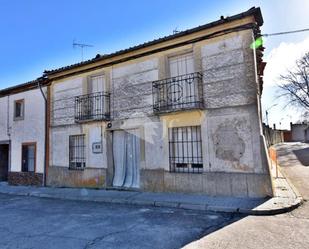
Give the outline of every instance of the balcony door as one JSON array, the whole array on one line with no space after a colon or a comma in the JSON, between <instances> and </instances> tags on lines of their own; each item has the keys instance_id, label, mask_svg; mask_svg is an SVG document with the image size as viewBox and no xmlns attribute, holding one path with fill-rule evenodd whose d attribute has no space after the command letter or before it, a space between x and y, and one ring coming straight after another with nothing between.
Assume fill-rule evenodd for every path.
<instances>
[{"instance_id":1,"label":"balcony door","mask_svg":"<svg viewBox=\"0 0 309 249\"><path fill-rule=\"evenodd\" d=\"M114 170L113 185L114 187L133 188L139 188L140 184L140 142L139 131L136 129L132 130L121 130L113 132L113 152Z\"/></svg>"},{"instance_id":2,"label":"balcony door","mask_svg":"<svg viewBox=\"0 0 309 249\"><path fill-rule=\"evenodd\" d=\"M194 103L195 99L195 94L196 88L194 82L194 77L187 76L194 73L194 60L193 53L187 53L182 55L170 57L169 60L169 65L171 81L167 88L167 95L168 105L179 108L185 108Z\"/></svg>"},{"instance_id":3,"label":"balcony door","mask_svg":"<svg viewBox=\"0 0 309 249\"><path fill-rule=\"evenodd\" d=\"M105 77L104 75L95 75L97 76L92 76L90 77L89 86L89 91L91 95L90 97L89 106L91 117L94 118L92 119L101 118L102 113L105 113L106 109L107 103L104 103L108 100L105 97L106 86Z\"/></svg>"}]
</instances>

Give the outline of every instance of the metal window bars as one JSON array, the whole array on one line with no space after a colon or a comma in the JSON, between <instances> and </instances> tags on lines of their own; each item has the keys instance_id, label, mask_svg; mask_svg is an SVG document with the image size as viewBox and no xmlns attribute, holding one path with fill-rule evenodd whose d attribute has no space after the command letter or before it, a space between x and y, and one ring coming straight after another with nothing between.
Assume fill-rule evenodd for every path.
<instances>
[{"instance_id":1,"label":"metal window bars","mask_svg":"<svg viewBox=\"0 0 309 249\"><path fill-rule=\"evenodd\" d=\"M190 173L202 173L203 171L202 143L201 134L201 126L188 126L190 127L185 127L169 128L169 152L170 170L171 172Z\"/></svg>"},{"instance_id":2,"label":"metal window bars","mask_svg":"<svg viewBox=\"0 0 309 249\"><path fill-rule=\"evenodd\" d=\"M153 109L155 113L175 111L179 110L188 109L200 109L204 107L203 94L202 74L198 72L187 74L156 81L153 81L152 87L153 91Z\"/></svg>"},{"instance_id":3,"label":"metal window bars","mask_svg":"<svg viewBox=\"0 0 309 249\"><path fill-rule=\"evenodd\" d=\"M110 93L104 92L97 92L95 93L78 96L75 97L75 121L78 122L82 122L96 120L106 120L106 121L110 120Z\"/></svg>"},{"instance_id":4,"label":"metal window bars","mask_svg":"<svg viewBox=\"0 0 309 249\"><path fill-rule=\"evenodd\" d=\"M73 136L69 136L69 169L73 169L82 170L86 167L86 155L85 157L86 150L85 139L85 135L71 135Z\"/></svg>"}]
</instances>

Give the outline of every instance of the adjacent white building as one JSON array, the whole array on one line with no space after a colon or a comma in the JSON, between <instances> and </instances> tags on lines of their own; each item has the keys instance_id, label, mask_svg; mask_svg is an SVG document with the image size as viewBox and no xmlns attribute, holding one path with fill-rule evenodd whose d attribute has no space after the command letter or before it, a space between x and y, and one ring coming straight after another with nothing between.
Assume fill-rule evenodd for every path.
<instances>
[{"instance_id":1,"label":"adjacent white building","mask_svg":"<svg viewBox=\"0 0 309 249\"><path fill-rule=\"evenodd\" d=\"M26 184L42 185L43 179L45 160L45 101L39 88L37 81L34 81L6 89L0 90L0 180L7 180L12 184ZM41 90L46 93L46 86Z\"/></svg>"}]
</instances>

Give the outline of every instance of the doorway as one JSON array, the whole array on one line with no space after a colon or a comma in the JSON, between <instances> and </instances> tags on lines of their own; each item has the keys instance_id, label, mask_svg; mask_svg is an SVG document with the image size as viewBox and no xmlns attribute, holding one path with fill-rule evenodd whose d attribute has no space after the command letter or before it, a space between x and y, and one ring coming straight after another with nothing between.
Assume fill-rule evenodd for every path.
<instances>
[{"instance_id":1,"label":"doorway","mask_svg":"<svg viewBox=\"0 0 309 249\"><path fill-rule=\"evenodd\" d=\"M140 188L140 138L138 128L133 130L121 130L113 132L113 152L114 170L113 185L114 187L131 188Z\"/></svg>"},{"instance_id":2,"label":"doorway","mask_svg":"<svg viewBox=\"0 0 309 249\"><path fill-rule=\"evenodd\" d=\"M7 181L8 177L9 161L9 144L0 144L0 181Z\"/></svg>"}]
</instances>

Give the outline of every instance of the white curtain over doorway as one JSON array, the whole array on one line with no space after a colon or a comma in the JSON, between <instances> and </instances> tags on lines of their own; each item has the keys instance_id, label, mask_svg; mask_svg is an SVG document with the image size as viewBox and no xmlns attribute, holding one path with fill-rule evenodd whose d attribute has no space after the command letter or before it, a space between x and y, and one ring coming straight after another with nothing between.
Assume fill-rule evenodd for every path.
<instances>
[{"instance_id":1,"label":"white curtain over doorway","mask_svg":"<svg viewBox=\"0 0 309 249\"><path fill-rule=\"evenodd\" d=\"M114 173L113 186L117 187L134 188L138 188L140 183L139 168L140 170L140 142L138 134L138 130L133 130L125 131L122 130L118 131L113 131L113 147L114 169Z\"/></svg>"}]
</instances>

